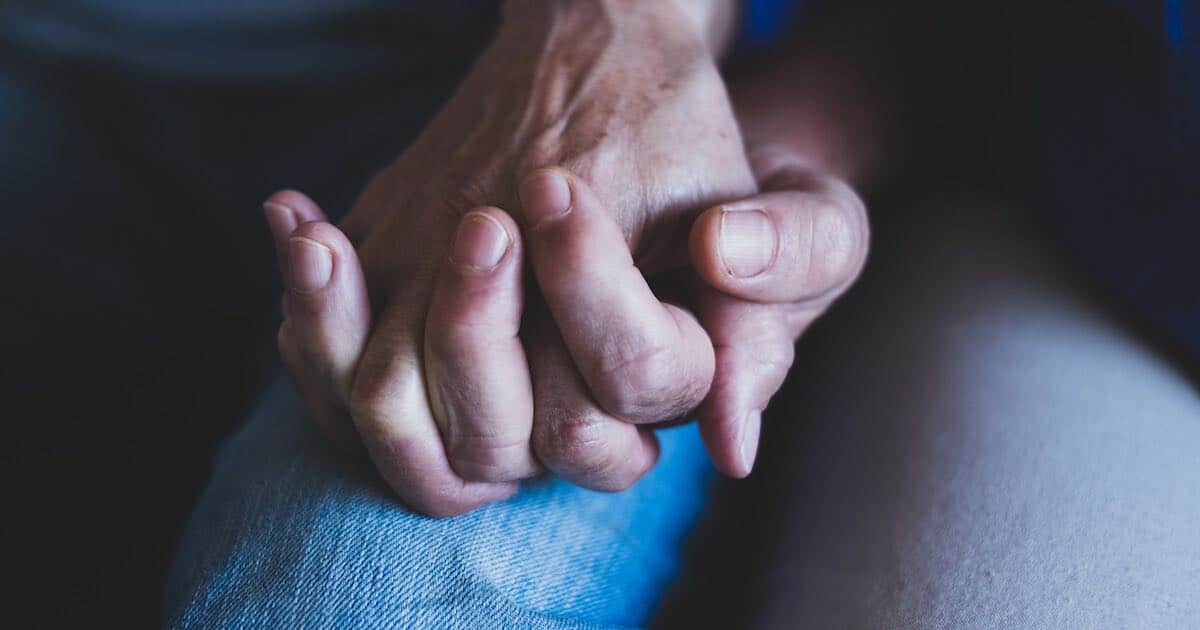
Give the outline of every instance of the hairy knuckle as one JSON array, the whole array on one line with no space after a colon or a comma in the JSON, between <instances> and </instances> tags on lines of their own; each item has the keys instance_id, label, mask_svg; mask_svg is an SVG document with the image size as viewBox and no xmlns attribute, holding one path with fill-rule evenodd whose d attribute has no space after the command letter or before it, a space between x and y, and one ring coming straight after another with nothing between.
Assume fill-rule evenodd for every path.
<instances>
[{"instance_id":1,"label":"hairy knuckle","mask_svg":"<svg viewBox=\"0 0 1200 630\"><path fill-rule=\"evenodd\" d=\"M612 463L608 453L609 442L600 424L588 418L576 418L566 421L551 423L536 433L535 446L539 457L553 465L565 467L591 475L605 473Z\"/></svg>"},{"instance_id":2,"label":"hairy knuckle","mask_svg":"<svg viewBox=\"0 0 1200 630\"><path fill-rule=\"evenodd\" d=\"M592 393L598 397L606 410L618 416L636 416L648 411L673 402L689 390L689 383L684 375L678 353L670 346L653 346L631 352L620 352L604 357L596 369L596 391Z\"/></svg>"}]
</instances>

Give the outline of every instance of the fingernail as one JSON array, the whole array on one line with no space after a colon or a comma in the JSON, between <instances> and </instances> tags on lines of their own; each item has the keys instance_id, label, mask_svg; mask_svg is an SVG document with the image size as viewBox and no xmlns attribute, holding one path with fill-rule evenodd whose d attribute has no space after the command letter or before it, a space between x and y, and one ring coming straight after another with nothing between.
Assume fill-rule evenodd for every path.
<instances>
[{"instance_id":1,"label":"fingernail","mask_svg":"<svg viewBox=\"0 0 1200 630\"><path fill-rule=\"evenodd\" d=\"M533 227L546 220L566 214L570 210L572 202L572 194L570 186L563 174L556 170L548 169L537 172L526 179L521 187L520 196L526 220L529 226Z\"/></svg>"},{"instance_id":2,"label":"fingernail","mask_svg":"<svg viewBox=\"0 0 1200 630\"><path fill-rule=\"evenodd\" d=\"M464 216L457 231L451 253L452 262L482 271L491 270L497 266L511 244L510 234L493 218L481 212L471 212Z\"/></svg>"},{"instance_id":3,"label":"fingernail","mask_svg":"<svg viewBox=\"0 0 1200 630\"><path fill-rule=\"evenodd\" d=\"M742 469L745 475L749 475L752 470L756 457L761 429L761 411L756 411L749 414L743 424L740 448L742 463Z\"/></svg>"},{"instance_id":4,"label":"fingernail","mask_svg":"<svg viewBox=\"0 0 1200 630\"><path fill-rule=\"evenodd\" d=\"M293 232L298 224L298 218L295 211L289 207L272 201L268 201L263 203L264 212L269 226L273 234L280 238L285 238Z\"/></svg>"},{"instance_id":5,"label":"fingernail","mask_svg":"<svg viewBox=\"0 0 1200 630\"><path fill-rule=\"evenodd\" d=\"M765 271L774 259L777 246L777 235L773 222L767 214L760 210L745 210L737 211L725 210L722 214L719 243L719 252L723 263L730 274L735 277L746 278L752 277Z\"/></svg>"},{"instance_id":6,"label":"fingernail","mask_svg":"<svg viewBox=\"0 0 1200 630\"><path fill-rule=\"evenodd\" d=\"M324 245L310 239L302 237L291 237L289 241L289 266L291 273L291 289L303 293L309 293L317 291L325 287L331 278L333 264L332 259L332 251Z\"/></svg>"}]
</instances>

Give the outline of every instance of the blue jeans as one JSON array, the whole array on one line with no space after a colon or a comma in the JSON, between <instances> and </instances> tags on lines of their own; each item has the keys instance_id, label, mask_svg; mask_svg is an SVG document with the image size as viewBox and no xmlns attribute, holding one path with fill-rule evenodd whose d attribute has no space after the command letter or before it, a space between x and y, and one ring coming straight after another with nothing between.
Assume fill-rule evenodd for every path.
<instances>
[{"instance_id":1,"label":"blue jeans","mask_svg":"<svg viewBox=\"0 0 1200 630\"><path fill-rule=\"evenodd\" d=\"M1195 382L1105 309L1005 207L964 198L877 212L872 261L855 289L801 340L790 380L767 410L756 472L744 482L716 483L706 509L710 475L693 426L664 432L662 462L629 492L612 495L592 493L552 480L530 484L514 499L453 520L430 520L406 513L372 475L368 464L341 458L321 443L289 386L275 386L249 425L228 443L190 525L168 589L167 621L182 627L584 627L643 625L654 619L676 627L815 628L1194 628L1200 612L1200 397Z\"/></svg>"},{"instance_id":2,"label":"blue jeans","mask_svg":"<svg viewBox=\"0 0 1200 630\"><path fill-rule=\"evenodd\" d=\"M189 627L515 627L543 628L635 626L645 623L667 584L676 576L683 540L705 506L710 470L694 424L660 432L662 455L658 466L631 490L617 494L591 492L553 478L529 481L514 498L453 519L431 519L408 512L372 473L368 463L333 451L314 430L292 386L282 380L268 392L249 424L227 442L217 461L213 479L194 514L169 583L166 606L170 625Z\"/></svg>"}]
</instances>

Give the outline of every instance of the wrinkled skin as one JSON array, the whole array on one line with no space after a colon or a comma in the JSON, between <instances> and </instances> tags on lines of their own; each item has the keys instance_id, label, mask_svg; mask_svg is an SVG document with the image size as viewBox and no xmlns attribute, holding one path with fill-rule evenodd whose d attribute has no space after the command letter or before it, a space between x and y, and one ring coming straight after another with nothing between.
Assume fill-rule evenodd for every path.
<instances>
[{"instance_id":1,"label":"wrinkled skin","mask_svg":"<svg viewBox=\"0 0 1200 630\"><path fill-rule=\"evenodd\" d=\"M774 67L737 87L745 157L723 88L704 46L671 7L699 6L617 0L576 0L552 3L513 1L508 5L517 15L421 139L375 179L343 226L355 242L328 221L313 201L294 191L275 193L265 205L288 289L279 347L299 390L330 434L351 445L365 444L383 476L411 508L433 516L450 516L511 495L518 481L546 468L579 485L609 491L627 487L654 465L658 449L651 426L685 415L696 418L714 466L735 478L750 474L757 450L762 413L791 368L794 341L854 282L867 256L869 232L864 204L846 180L866 171L873 144L857 142L855 111L864 98L853 90L823 90L815 101L813 85L848 84L842 67L808 63ZM581 9L635 5L642 13L592 14ZM646 278L659 276L673 303L652 291Z\"/></svg>"},{"instance_id":2,"label":"wrinkled skin","mask_svg":"<svg viewBox=\"0 0 1200 630\"><path fill-rule=\"evenodd\" d=\"M717 201L741 197L754 190L754 183L724 85L700 35L658 26L654 21L617 28L602 28L603 20L574 16L553 24L516 24L484 54L457 93L410 148L370 182L342 227L359 246L371 286L421 285L417 276L430 276L458 218L473 206L492 205L512 209L519 220L516 186L522 177L540 166L560 165L589 183L624 231L640 267L651 273L684 262L683 251L664 252L650 244L679 242L662 236L686 234L693 212ZM395 236L414 233L429 234L429 250L399 256L391 249ZM655 41L655 46L638 46L640 41Z\"/></svg>"},{"instance_id":3,"label":"wrinkled skin","mask_svg":"<svg viewBox=\"0 0 1200 630\"><path fill-rule=\"evenodd\" d=\"M459 220L473 208L494 205L507 210L526 231L518 184L540 166L559 165L593 195L589 206L601 208L619 231L638 269L648 275L681 267L687 260L687 234L696 215L708 205L753 194L755 185L725 88L702 38L695 29L679 28L680 17L664 2L645 15L581 14L523 15L509 21L445 108L397 160L374 177L341 226L362 262L374 317L371 337L359 339L362 360L334 362L307 391L324 390L323 400L310 400L334 429L347 412L382 475L409 505L427 514L450 515L512 493L512 481L536 472L538 461L581 485L610 490L625 488L653 465L657 452L651 432L633 425L674 419L701 403L712 380L712 346L690 313L664 306L687 340L642 355L639 342L590 349L561 337L548 313L529 313L522 330L534 383L484 384L516 395L476 402L475 409L507 405L519 420L497 448L509 452L524 431L532 453L497 470L488 453L455 458L455 444L441 444L435 426L445 438L456 435L445 400L471 384L453 381L456 366L433 366L425 351L431 295ZM290 365L314 360L300 355L286 325L280 343ZM645 397L622 392L614 406L600 389L644 388ZM676 369L682 360L663 356L688 352L687 369ZM645 378L604 383L628 372ZM517 400L526 389L536 401ZM644 357L653 365L638 370ZM648 334L649 344L664 336ZM595 370L597 364L620 369Z\"/></svg>"}]
</instances>

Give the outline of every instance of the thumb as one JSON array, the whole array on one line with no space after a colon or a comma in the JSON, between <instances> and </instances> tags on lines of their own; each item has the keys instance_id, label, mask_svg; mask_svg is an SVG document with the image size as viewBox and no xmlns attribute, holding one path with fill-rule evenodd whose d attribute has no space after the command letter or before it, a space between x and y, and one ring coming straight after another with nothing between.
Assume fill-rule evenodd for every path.
<instances>
[{"instance_id":1,"label":"thumb","mask_svg":"<svg viewBox=\"0 0 1200 630\"><path fill-rule=\"evenodd\" d=\"M832 181L806 188L766 193L711 208L700 215L693 225L689 242L689 253L693 266L705 283L729 295L750 301L771 303L831 300L852 284L864 265L868 248L869 233L865 207L853 190L840 182Z\"/></svg>"}]
</instances>

